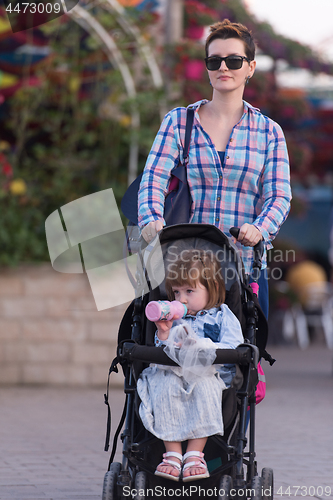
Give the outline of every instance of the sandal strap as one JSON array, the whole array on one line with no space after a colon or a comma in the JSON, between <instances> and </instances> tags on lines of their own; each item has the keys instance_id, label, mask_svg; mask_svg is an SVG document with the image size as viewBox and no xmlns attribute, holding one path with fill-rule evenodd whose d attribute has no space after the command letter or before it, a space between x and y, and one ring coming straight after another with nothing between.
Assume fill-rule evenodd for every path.
<instances>
[{"instance_id":1,"label":"sandal strap","mask_svg":"<svg viewBox=\"0 0 333 500\"><path fill-rule=\"evenodd\" d=\"M183 457L180 453L171 451L169 452L167 452L163 454L163 458L166 458L172 456L179 459L182 464L183 458Z\"/></svg>"},{"instance_id":2,"label":"sandal strap","mask_svg":"<svg viewBox=\"0 0 333 500\"><path fill-rule=\"evenodd\" d=\"M183 461L190 457L194 457L198 459L197 460L185 463L183 466L183 470L187 470L186 469L194 466L198 466L206 469L207 471L207 464L203 457L204 457L204 453L196 451L191 451L186 453L183 457Z\"/></svg>"},{"instance_id":3,"label":"sandal strap","mask_svg":"<svg viewBox=\"0 0 333 500\"><path fill-rule=\"evenodd\" d=\"M207 470L207 465L205 461L202 461L204 462L197 460L199 461L194 461L184 464L183 469L184 470L188 469L186 468L194 467L194 466L203 468Z\"/></svg>"},{"instance_id":4,"label":"sandal strap","mask_svg":"<svg viewBox=\"0 0 333 500\"><path fill-rule=\"evenodd\" d=\"M182 458L183 461L190 457L196 457L203 460L204 454L203 452L195 451L188 451L190 452L186 452Z\"/></svg>"},{"instance_id":5,"label":"sandal strap","mask_svg":"<svg viewBox=\"0 0 333 500\"><path fill-rule=\"evenodd\" d=\"M176 468L179 471L181 471L181 465L178 463L169 459L166 459L164 458L160 465L166 465L166 464Z\"/></svg>"}]
</instances>

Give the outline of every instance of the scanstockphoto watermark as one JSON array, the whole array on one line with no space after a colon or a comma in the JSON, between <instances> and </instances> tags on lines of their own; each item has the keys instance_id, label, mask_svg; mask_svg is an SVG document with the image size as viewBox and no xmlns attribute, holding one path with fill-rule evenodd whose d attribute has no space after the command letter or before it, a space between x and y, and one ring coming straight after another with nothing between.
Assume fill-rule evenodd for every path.
<instances>
[{"instance_id":1,"label":"scanstockphoto watermark","mask_svg":"<svg viewBox=\"0 0 333 500\"><path fill-rule=\"evenodd\" d=\"M222 276L226 284L232 283L238 279L240 270L239 266L235 263L235 256L233 252L228 250L222 249L216 251L204 250L193 250L191 257L193 266L188 269L189 257L188 250L183 250L177 253L177 246L171 246L168 250L167 261L168 259L167 270L168 279L178 282L179 280L184 281L187 277L193 281L197 281L200 277L205 280L215 279L217 275ZM283 269L284 265L296 262L296 254L294 250L287 250L285 251L278 251L268 259L268 266L260 271L257 267L250 270L249 276L252 281L257 281L261 273L266 280L273 280L277 281L282 279L284 270ZM218 268L208 264L214 261L218 263ZM202 267L198 268L196 264L199 259L202 263ZM203 253L205 257L202 258Z\"/></svg>"},{"instance_id":2,"label":"scanstockphoto watermark","mask_svg":"<svg viewBox=\"0 0 333 500\"><path fill-rule=\"evenodd\" d=\"M235 281L239 272L238 258L234 250L227 248L222 248L215 250L206 250L194 249L191 258L196 258L195 251L198 259L203 252L206 259L212 262L216 260L224 271L224 280L226 283ZM282 250L278 249L267 253L267 267L261 271L264 275L266 280L280 280L283 276L283 271L286 266L296 262L296 253L294 249L290 249ZM168 271L174 280L179 279L176 271L178 262L188 263L189 258L187 249L180 251L176 245L171 245L168 249L167 255L168 265ZM259 269L251 269L249 275L252 280L257 280L259 276ZM193 269L193 280L196 279L194 275L197 271ZM207 269L205 268L203 272Z\"/></svg>"},{"instance_id":3,"label":"scanstockphoto watermark","mask_svg":"<svg viewBox=\"0 0 333 500\"><path fill-rule=\"evenodd\" d=\"M8 0L4 0L5 10L13 33L24 31L47 23L67 13L78 4L78 0Z\"/></svg>"},{"instance_id":4,"label":"scanstockphoto watermark","mask_svg":"<svg viewBox=\"0 0 333 500\"><path fill-rule=\"evenodd\" d=\"M216 498L217 496L225 498L228 496L232 498L254 498L257 492L253 489L248 488L244 489L239 489L231 488L229 492L222 488L205 488L195 485L188 486L182 485L182 487L170 488L159 486L153 488L137 489L126 486L123 488L122 495L129 498L135 498L138 496L144 498L170 498L185 497L192 498L190 497L199 498ZM262 488L262 498L272 497L273 492L271 487L267 488Z\"/></svg>"},{"instance_id":5,"label":"scanstockphoto watermark","mask_svg":"<svg viewBox=\"0 0 333 500\"><path fill-rule=\"evenodd\" d=\"M221 268L216 270L210 276L207 274L211 271L209 267L204 267L200 270L195 267L192 268L187 271L184 266L177 267L176 263L168 264L167 272L169 280L178 282L179 280L184 281L188 278L192 281L197 282L201 277L206 280L210 279L215 280L218 275L223 277L226 284L237 280L238 274L237 269L230 267L225 267L224 272L222 272ZM261 270L261 272L266 280L281 280L283 276L283 268L277 267L268 267ZM253 280L258 280L260 273L258 269L252 269L248 276Z\"/></svg>"},{"instance_id":6,"label":"scanstockphoto watermark","mask_svg":"<svg viewBox=\"0 0 333 500\"><path fill-rule=\"evenodd\" d=\"M267 264L288 264L296 262L296 253L294 249L287 249L283 250L275 249L272 251L267 252ZM220 248L216 250L205 249L203 252L206 258L212 260L216 259L221 265L237 261L235 255L235 251L229 248ZM170 245L167 254L168 261L171 263L181 260L185 263L188 262L188 249L184 249L179 252L177 245ZM196 251L199 257L202 250L198 249L193 249L193 255Z\"/></svg>"},{"instance_id":7,"label":"scanstockphoto watermark","mask_svg":"<svg viewBox=\"0 0 333 500\"><path fill-rule=\"evenodd\" d=\"M140 297L159 286L165 278L163 259L159 238L155 238L149 245L141 244L136 254L129 250L129 240L133 238L134 233L139 237L139 228L135 226L131 228L131 235L124 229L113 191L111 188L78 199L63 206L53 212L46 220L45 225L46 237L52 266L57 272L75 274L86 274L89 282L98 312L103 310L127 303L135 298Z\"/></svg>"}]
</instances>

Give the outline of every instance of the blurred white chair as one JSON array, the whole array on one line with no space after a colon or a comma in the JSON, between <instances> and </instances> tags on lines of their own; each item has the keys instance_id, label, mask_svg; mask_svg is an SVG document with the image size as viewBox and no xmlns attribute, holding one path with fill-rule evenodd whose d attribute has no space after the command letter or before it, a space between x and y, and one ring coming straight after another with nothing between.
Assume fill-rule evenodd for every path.
<instances>
[{"instance_id":1,"label":"blurred white chair","mask_svg":"<svg viewBox=\"0 0 333 500\"><path fill-rule=\"evenodd\" d=\"M304 286L302 290L302 303L298 303L293 305L290 312L294 322L296 335L299 346L303 349L307 348L310 342L309 331L309 326L316 329L321 328L324 334L326 343L329 349L333 349L333 288L331 283L325 282L323 283L311 283ZM291 328L289 324L289 330Z\"/></svg>"}]
</instances>

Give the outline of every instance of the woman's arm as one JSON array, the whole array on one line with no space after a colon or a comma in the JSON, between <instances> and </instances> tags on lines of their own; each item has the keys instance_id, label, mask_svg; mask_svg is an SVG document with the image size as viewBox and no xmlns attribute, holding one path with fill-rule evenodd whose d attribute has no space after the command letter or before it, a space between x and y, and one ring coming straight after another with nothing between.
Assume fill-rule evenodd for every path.
<instances>
[{"instance_id":1,"label":"woman's arm","mask_svg":"<svg viewBox=\"0 0 333 500\"><path fill-rule=\"evenodd\" d=\"M269 242L276 236L282 224L285 220L289 212L290 208L291 195L289 161L286 143L281 127L273 121L270 133L270 138L268 143L266 159L262 176L262 196L263 204L262 209L259 215L253 223L263 236L264 240Z\"/></svg>"},{"instance_id":2,"label":"woman's arm","mask_svg":"<svg viewBox=\"0 0 333 500\"><path fill-rule=\"evenodd\" d=\"M165 222L163 217L165 197L168 191L171 170L178 165L179 157L179 149L177 141L177 132L175 132L172 117L172 112L169 112L165 117L157 134L148 157L142 178L138 195L138 223L141 228L154 221L161 221L164 226Z\"/></svg>"}]
</instances>

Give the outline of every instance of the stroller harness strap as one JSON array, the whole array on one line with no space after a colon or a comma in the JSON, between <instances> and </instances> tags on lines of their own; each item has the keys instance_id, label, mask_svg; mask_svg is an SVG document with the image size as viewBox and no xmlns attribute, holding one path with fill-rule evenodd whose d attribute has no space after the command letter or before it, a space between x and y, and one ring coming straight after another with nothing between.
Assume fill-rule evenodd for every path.
<instances>
[{"instance_id":1,"label":"stroller harness strap","mask_svg":"<svg viewBox=\"0 0 333 500\"><path fill-rule=\"evenodd\" d=\"M111 411L109 401L109 384L110 376L112 372L118 373L118 368L117 366L120 361L117 355L112 362L109 371L107 385L107 390L105 395L104 393L104 401L108 408L106 436L104 450L106 453L109 449L111 428ZM126 396L125 400L124 407L121 418L114 437L112 450L110 458L109 465L113 462L116 451L118 438L119 435L125 420L127 401L128 397Z\"/></svg>"},{"instance_id":2,"label":"stroller harness strap","mask_svg":"<svg viewBox=\"0 0 333 500\"><path fill-rule=\"evenodd\" d=\"M104 395L104 402L107 406L108 409L107 424L106 438L104 450L108 452L109 446L110 435L111 427L111 411L109 403L109 384L110 376L112 372L118 373L118 369L117 364L118 366L119 360L117 356L112 362L112 363L109 370L107 384L107 390L105 394Z\"/></svg>"},{"instance_id":3,"label":"stroller harness strap","mask_svg":"<svg viewBox=\"0 0 333 500\"><path fill-rule=\"evenodd\" d=\"M118 373L118 364L122 365L123 359L120 354L120 348L124 342L131 343L134 342L129 339L121 342L117 349L117 356L113 360L110 367L108 375L107 384L107 389L104 395L104 402L107 406L107 426L105 442L104 451L108 452L109 448L111 428L111 411L109 401L109 387L110 377L113 372ZM125 420L128 395L126 395L123 411L118 427L115 433L111 455L109 463L110 464L112 463L116 452L117 444L117 440Z\"/></svg>"}]
</instances>

